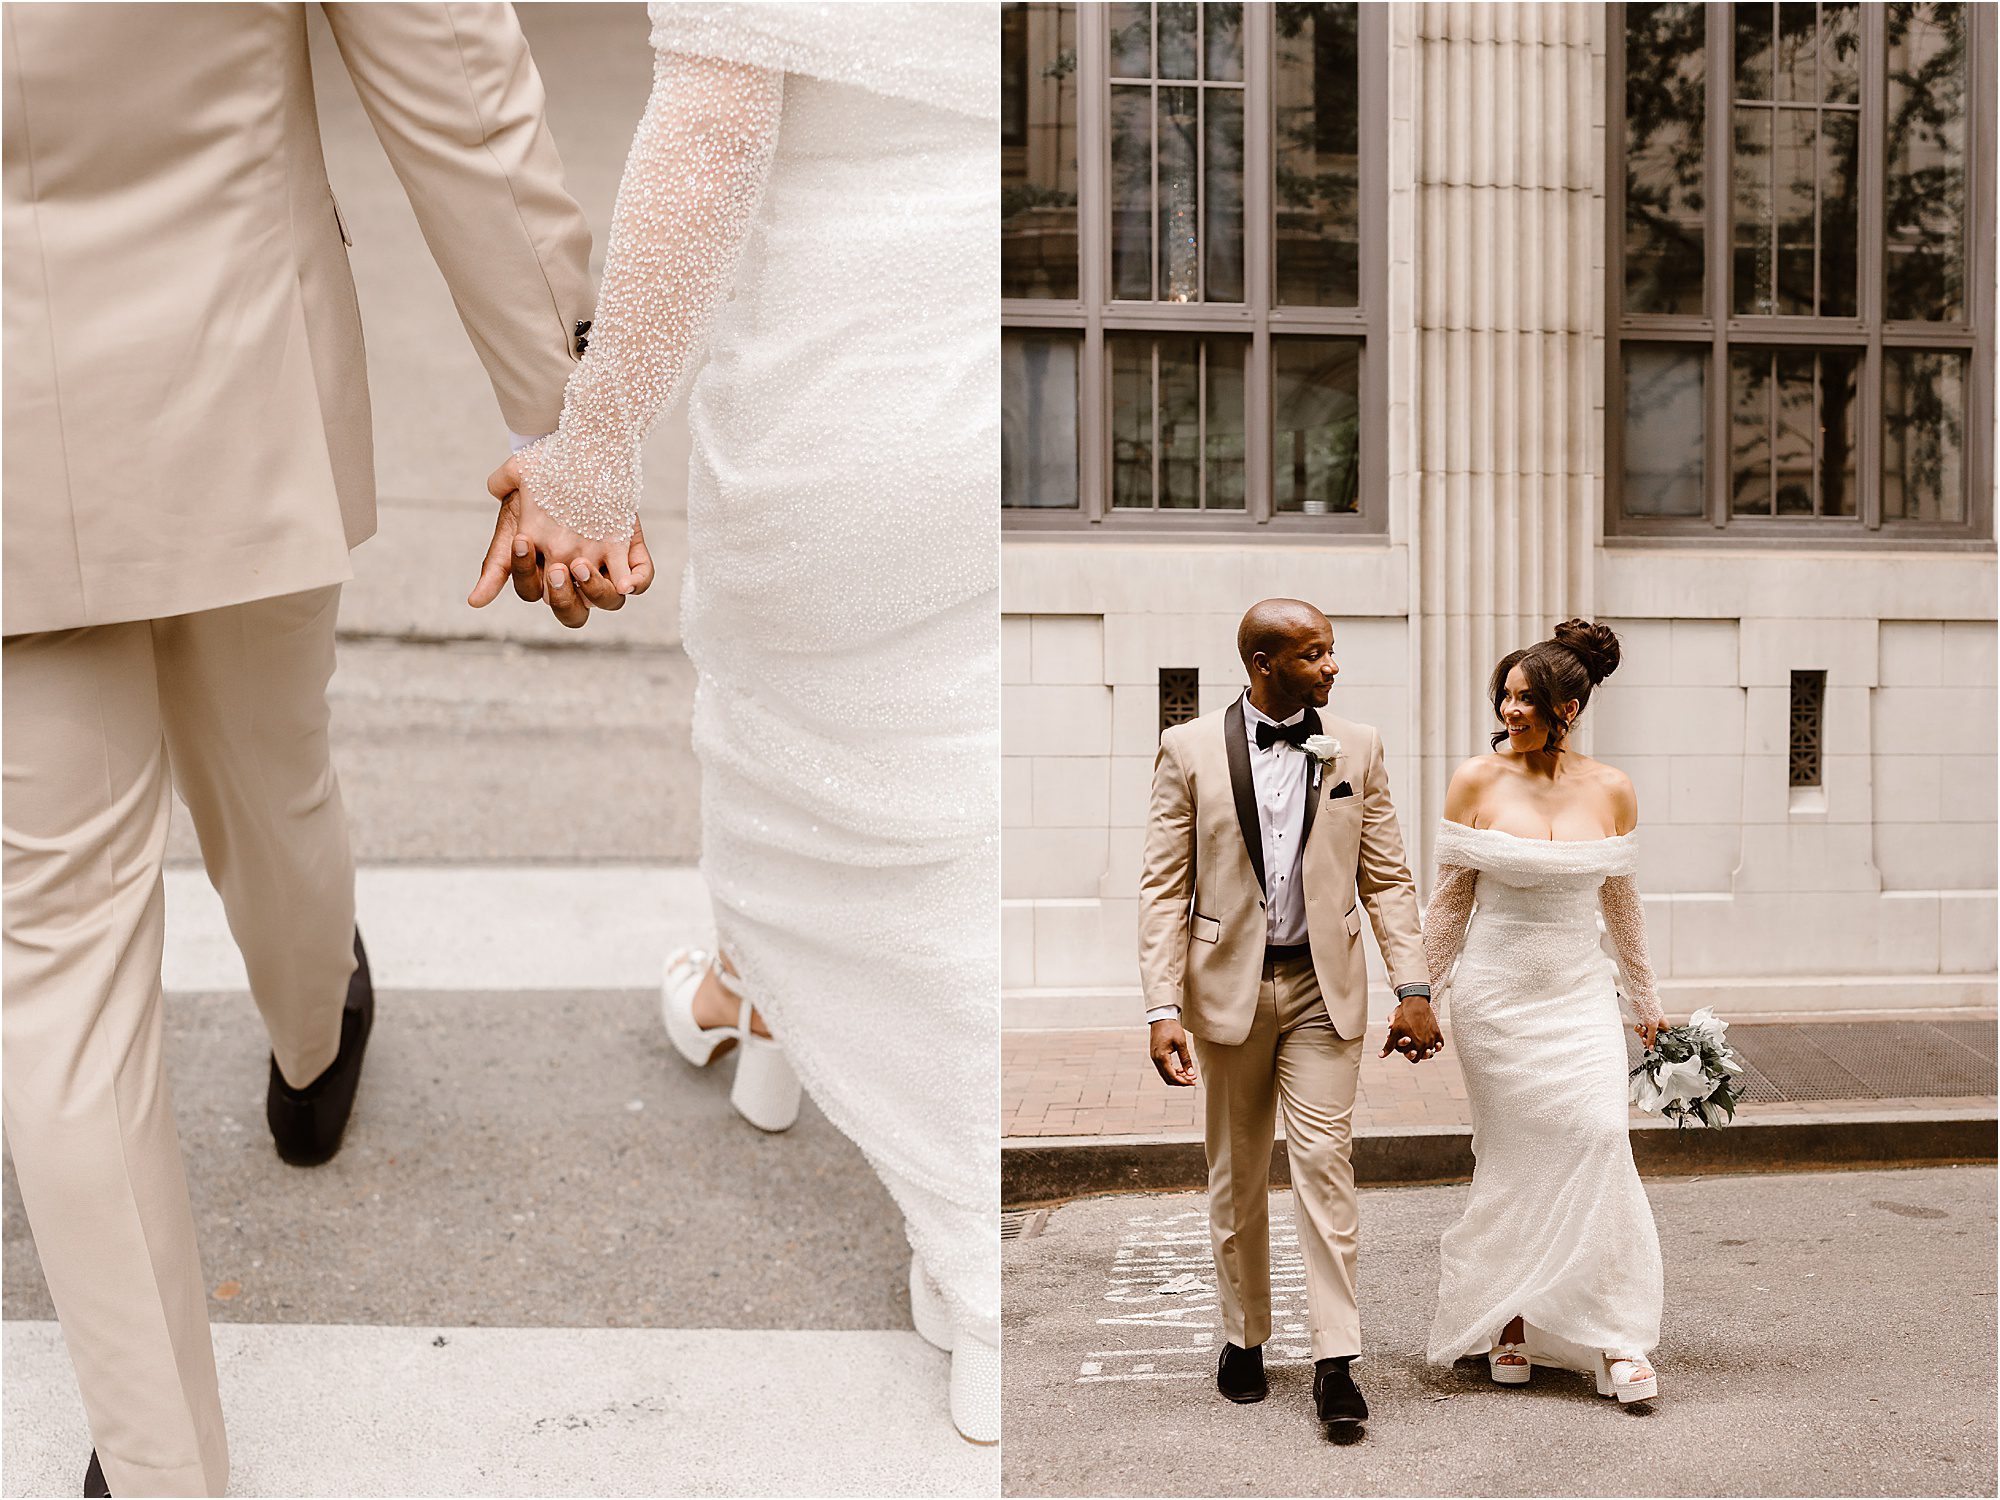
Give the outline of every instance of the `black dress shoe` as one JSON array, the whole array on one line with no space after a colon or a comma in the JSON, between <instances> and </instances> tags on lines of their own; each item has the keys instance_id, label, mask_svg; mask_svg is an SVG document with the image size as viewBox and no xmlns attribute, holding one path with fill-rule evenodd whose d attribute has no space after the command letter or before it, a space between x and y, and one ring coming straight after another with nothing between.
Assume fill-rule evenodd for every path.
<instances>
[{"instance_id":1,"label":"black dress shoe","mask_svg":"<svg viewBox=\"0 0 2000 1500\"><path fill-rule=\"evenodd\" d=\"M97 1454L93 1448L83 1482L82 1493L86 1500L108 1500L110 1493Z\"/></svg>"},{"instance_id":2,"label":"black dress shoe","mask_svg":"<svg viewBox=\"0 0 2000 1500\"><path fill-rule=\"evenodd\" d=\"M356 961L343 1012L340 1045L335 1059L316 1080L299 1090L286 1083L274 1056L271 1061L267 1097L267 1119L280 1158L295 1166L315 1166L330 1160L338 1151L353 1106L374 1012L373 981L358 930L354 940Z\"/></svg>"},{"instance_id":3,"label":"black dress shoe","mask_svg":"<svg viewBox=\"0 0 2000 1500\"><path fill-rule=\"evenodd\" d=\"M1254 1403L1263 1400L1268 1393L1268 1385L1264 1371L1261 1346L1244 1349L1226 1342L1219 1359L1216 1381L1218 1390L1229 1400L1241 1404Z\"/></svg>"},{"instance_id":4,"label":"black dress shoe","mask_svg":"<svg viewBox=\"0 0 2000 1500\"><path fill-rule=\"evenodd\" d=\"M1327 1428L1329 1436L1350 1436L1368 1417L1368 1407L1348 1368L1352 1357L1334 1357L1315 1361L1314 1396L1318 1420Z\"/></svg>"}]
</instances>

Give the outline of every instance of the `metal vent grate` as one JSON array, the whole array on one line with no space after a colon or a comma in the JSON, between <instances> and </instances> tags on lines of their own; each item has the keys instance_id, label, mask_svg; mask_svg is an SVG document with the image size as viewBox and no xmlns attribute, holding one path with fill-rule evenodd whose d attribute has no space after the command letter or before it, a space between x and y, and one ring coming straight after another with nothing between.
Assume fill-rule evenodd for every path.
<instances>
[{"instance_id":1,"label":"metal vent grate","mask_svg":"<svg viewBox=\"0 0 2000 1500\"><path fill-rule=\"evenodd\" d=\"M1048 1222L1050 1211L1045 1209L1002 1212L1000 1237L1003 1241L1038 1237Z\"/></svg>"},{"instance_id":2,"label":"metal vent grate","mask_svg":"<svg viewBox=\"0 0 2000 1500\"><path fill-rule=\"evenodd\" d=\"M1199 671L1193 668L1160 668L1159 673L1159 720L1161 733L1172 726L1195 719L1199 713Z\"/></svg>"},{"instance_id":3,"label":"metal vent grate","mask_svg":"<svg viewBox=\"0 0 2000 1500\"><path fill-rule=\"evenodd\" d=\"M1819 787L1822 783L1822 731L1826 673L1818 670L1804 671L1794 670L1791 674L1790 705L1790 764L1789 783L1792 788Z\"/></svg>"},{"instance_id":4,"label":"metal vent grate","mask_svg":"<svg viewBox=\"0 0 2000 1500\"><path fill-rule=\"evenodd\" d=\"M1761 1104L1822 1100L1952 1098L1993 1094L1996 1086L1996 1026L1989 1021L1849 1023L1746 1024L1733 1027L1728 1036L1745 1068L1743 1102ZM1638 1064L1638 1042L1629 1038L1632 1066Z\"/></svg>"}]
</instances>

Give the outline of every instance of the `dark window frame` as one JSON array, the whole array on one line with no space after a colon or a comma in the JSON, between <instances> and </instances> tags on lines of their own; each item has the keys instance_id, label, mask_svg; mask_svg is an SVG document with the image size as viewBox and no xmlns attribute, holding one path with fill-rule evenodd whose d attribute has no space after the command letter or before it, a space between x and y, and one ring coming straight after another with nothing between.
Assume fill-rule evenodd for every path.
<instances>
[{"instance_id":1,"label":"dark window frame","mask_svg":"<svg viewBox=\"0 0 2000 1500\"><path fill-rule=\"evenodd\" d=\"M1704 537L1731 545L1838 549L1860 545L1975 552L1993 551L1993 464L1995 209L1995 10L1986 4L1969 6L1967 169L1968 217L1966 316L1961 322L1889 322L1882 318L1886 84L1884 10L1863 3L1858 225L1859 307L1855 318L1715 315L1731 307L1733 108L1717 105L1734 98L1732 5L1705 3L1704 314L1629 314L1625 309L1625 4L1607 6L1606 135L1605 538L1609 544L1674 546ZM1811 349L1845 346L1862 349L1855 456L1858 501L1856 517L1732 517L1729 513L1729 351L1757 346ZM1882 517L1883 380L1884 348L1963 352L1967 358L1964 463L1968 492L1964 522L1888 520ZM1708 346L1705 374L1704 515L1696 517L1626 516L1623 512L1625 344Z\"/></svg>"},{"instance_id":2,"label":"dark window frame","mask_svg":"<svg viewBox=\"0 0 2000 1500\"><path fill-rule=\"evenodd\" d=\"M1111 289L1109 6L1088 1L1077 6L1078 171L1080 295L1076 300L1002 298L1002 330L1065 329L1078 333L1078 505L1072 509L1002 508L1002 525L1009 534L1101 535L1173 541L1204 537L1381 541L1388 532L1387 144L1389 28L1385 7L1363 3L1357 10L1360 305L1350 309L1274 305L1276 243L1272 180L1276 101L1272 81L1275 26L1270 5L1244 4L1244 299L1243 303L1148 303L1113 300ZM1112 393L1104 334L1120 332L1246 334L1251 342L1245 382L1245 508L1241 511L1116 510L1112 506ZM1314 515L1275 512L1273 340L1290 336L1345 338L1358 344L1359 508L1355 513Z\"/></svg>"}]
</instances>

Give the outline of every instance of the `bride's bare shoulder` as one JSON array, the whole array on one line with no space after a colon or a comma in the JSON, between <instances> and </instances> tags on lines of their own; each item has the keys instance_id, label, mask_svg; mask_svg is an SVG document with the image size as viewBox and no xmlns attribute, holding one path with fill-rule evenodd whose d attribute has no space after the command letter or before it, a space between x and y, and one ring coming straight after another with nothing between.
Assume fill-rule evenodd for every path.
<instances>
[{"instance_id":1,"label":"bride's bare shoulder","mask_svg":"<svg viewBox=\"0 0 2000 1500\"><path fill-rule=\"evenodd\" d=\"M1508 770L1504 756L1494 753L1470 757L1456 768L1448 785L1444 816L1451 821L1473 825L1486 793Z\"/></svg>"},{"instance_id":2,"label":"bride's bare shoulder","mask_svg":"<svg viewBox=\"0 0 2000 1500\"><path fill-rule=\"evenodd\" d=\"M1578 775L1588 783L1594 793L1608 802L1614 815L1617 834L1630 832L1636 825L1638 818L1638 801L1635 788L1628 774L1612 764L1580 756L1570 774Z\"/></svg>"}]
</instances>

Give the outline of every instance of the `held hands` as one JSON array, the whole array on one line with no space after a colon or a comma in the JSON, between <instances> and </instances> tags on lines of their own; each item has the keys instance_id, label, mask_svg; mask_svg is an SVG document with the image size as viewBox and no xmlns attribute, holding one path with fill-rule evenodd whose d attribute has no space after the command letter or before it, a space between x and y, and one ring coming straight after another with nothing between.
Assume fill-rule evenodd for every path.
<instances>
[{"instance_id":1,"label":"held hands","mask_svg":"<svg viewBox=\"0 0 2000 1500\"><path fill-rule=\"evenodd\" d=\"M1385 1057L1397 1050L1415 1065L1444 1050L1444 1037L1429 1001L1418 994L1400 1001L1391 1016L1381 1056Z\"/></svg>"},{"instance_id":2,"label":"held hands","mask_svg":"<svg viewBox=\"0 0 2000 1500\"><path fill-rule=\"evenodd\" d=\"M1152 1061L1163 1079L1169 1086L1193 1086L1198 1082L1187 1034L1178 1019L1163 1018L1151 1022L1149 1044Z\"/></svg>"},{"instance_id":3,"label":"held hands","mask_svg":"<svg viewBox=\"0 0 2000 1500\"><path fill-rule=\"evenodd\" d=\"M491 602L511 577L517 597L530 602L545 598L556 618L566 627L581 628L592 609L615 610L622 607L627 595L646 592L656 572L637 522L629 542L610 543L582 538L553 520L520 490L520 464L515 456L489 477L489 492L501 502L492 539L468 603L477 609Z\"/></svg>"}]
</instances>

